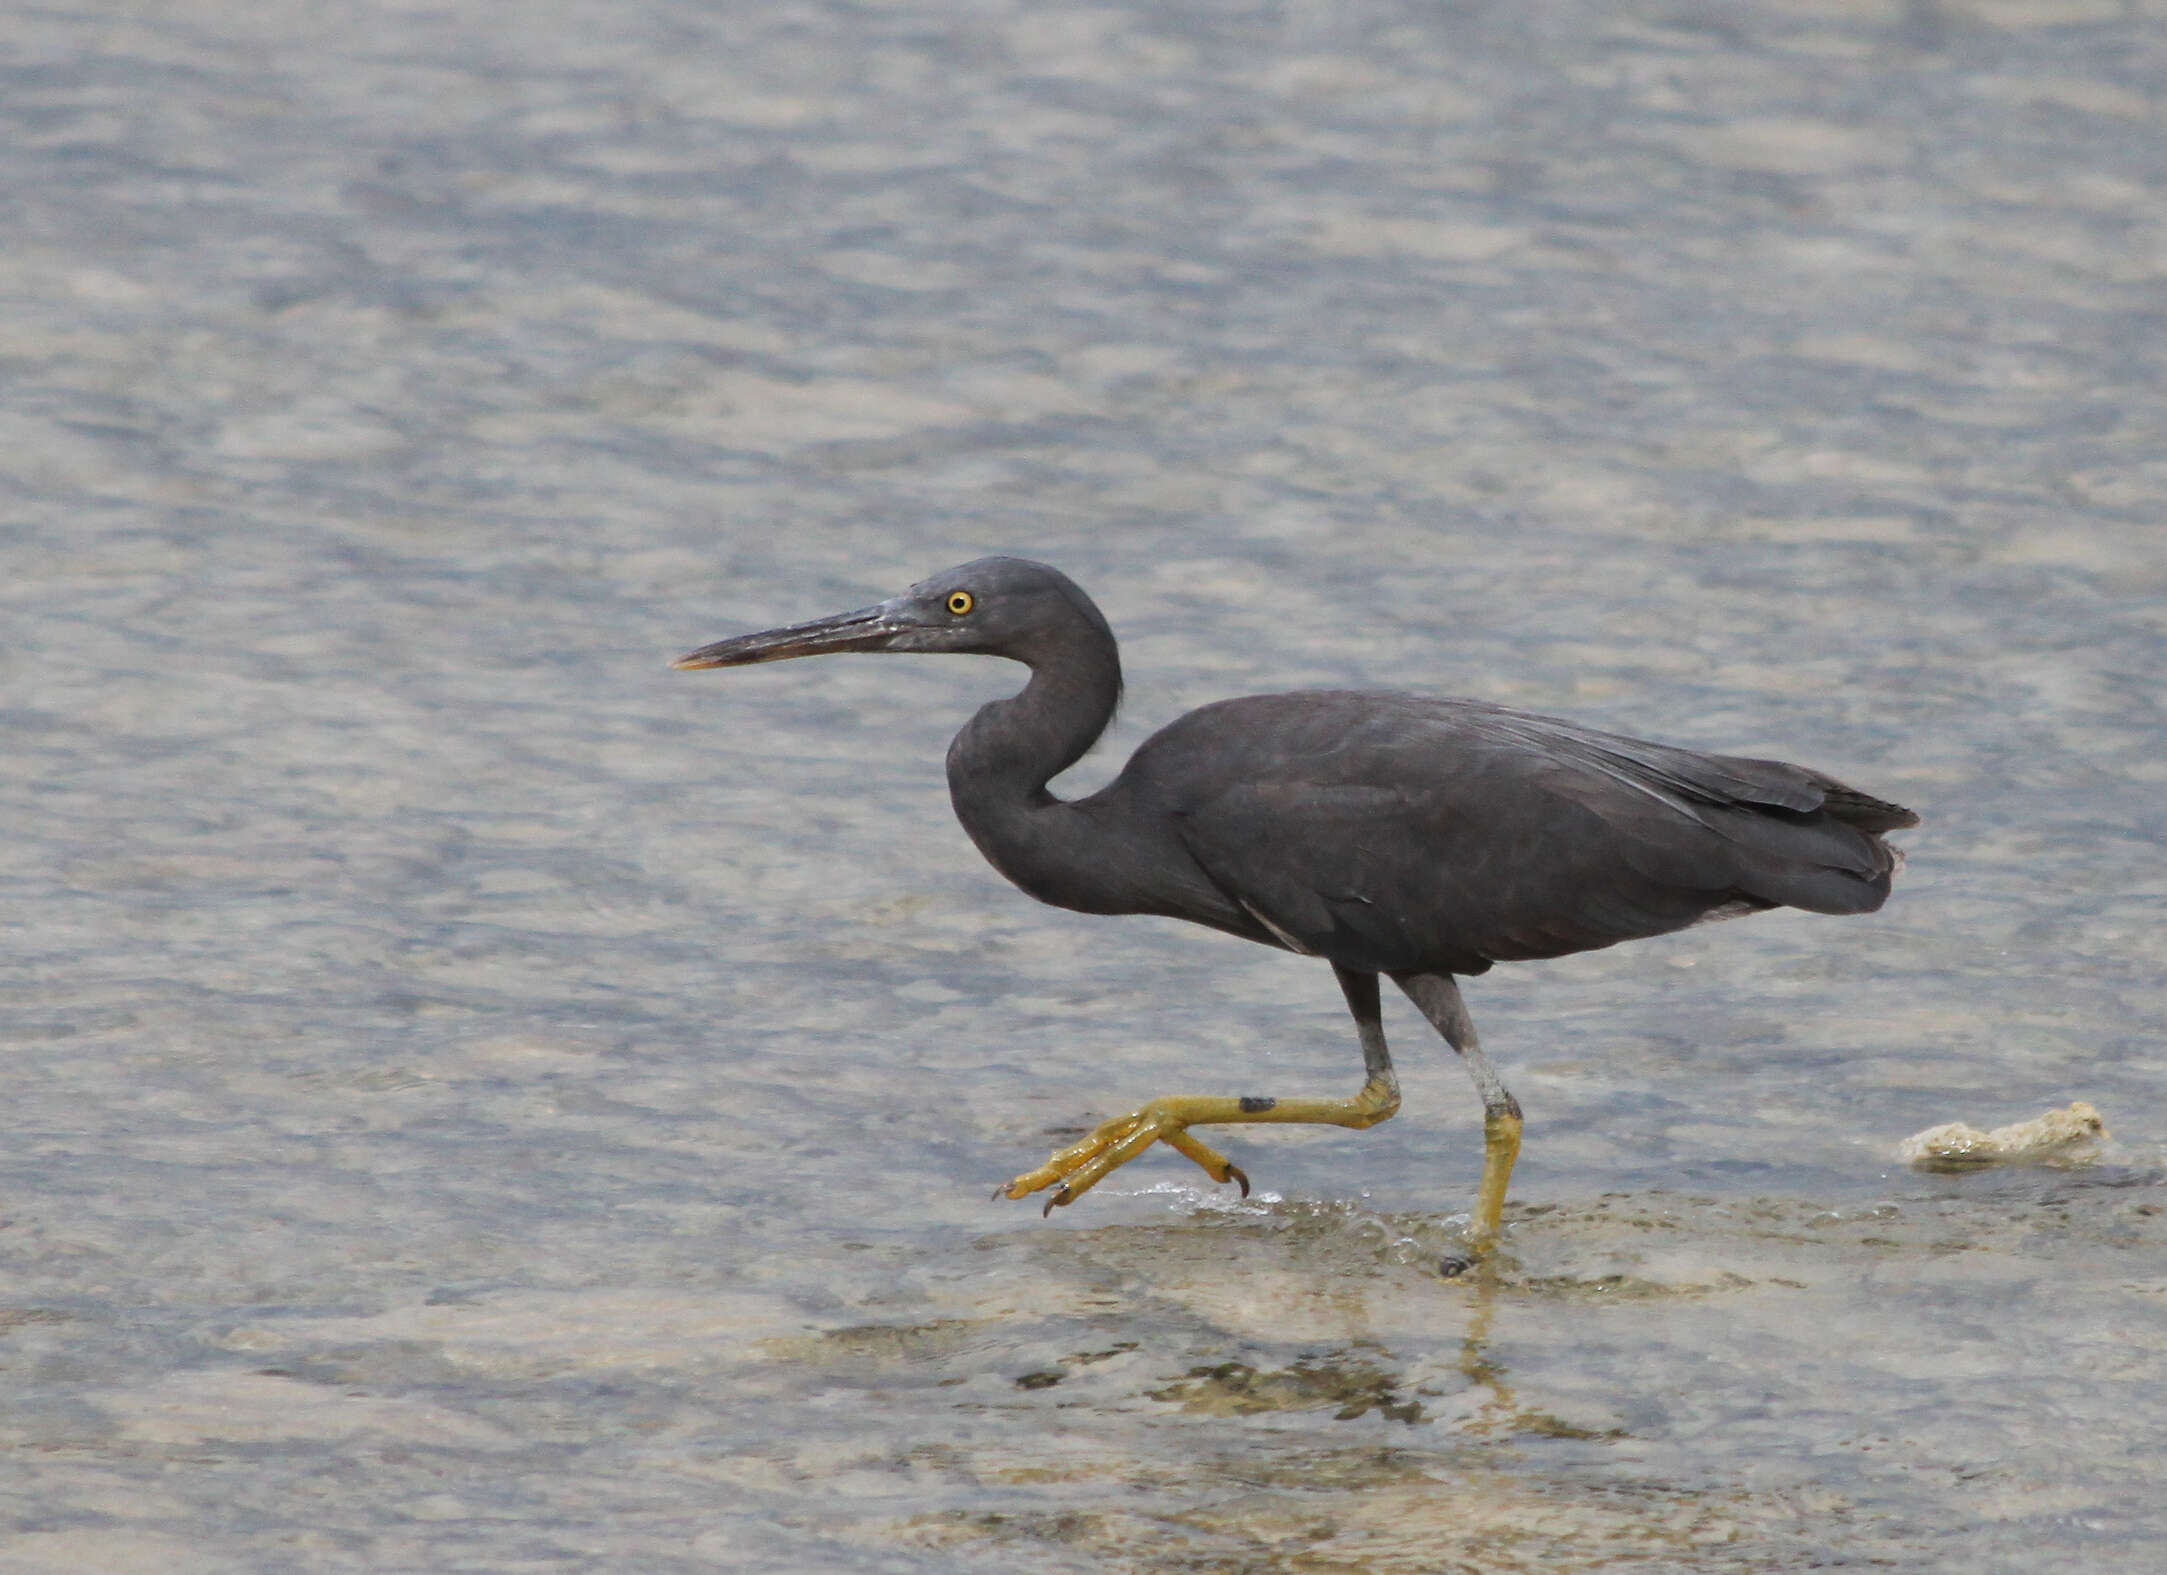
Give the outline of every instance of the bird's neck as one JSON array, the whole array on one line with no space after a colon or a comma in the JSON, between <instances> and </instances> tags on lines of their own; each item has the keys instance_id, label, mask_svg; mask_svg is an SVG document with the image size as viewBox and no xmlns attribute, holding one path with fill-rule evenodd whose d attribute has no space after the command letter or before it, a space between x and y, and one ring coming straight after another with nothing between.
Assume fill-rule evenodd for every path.
<instances>
[{"instance_id":1,"label":"bird's neck","mask_svg":"<svg viewBox=\"0 0 2167 1575\"><path fill-rule=\"evenodd\" d=\"M985 857L1013 882L1040 896L1039 882L1058 866L1071 866L1080 851L1068 848L1070 808L1047 791L1048 781L1081 759L1107 727L1119 701L1121 682L1118 658L1111 641L1090 639L1079 636L1027 656L1033 675L1021 693L983 706L954 739L946 759L951 796L959 820Z\"/></svg>"}]
</instances>

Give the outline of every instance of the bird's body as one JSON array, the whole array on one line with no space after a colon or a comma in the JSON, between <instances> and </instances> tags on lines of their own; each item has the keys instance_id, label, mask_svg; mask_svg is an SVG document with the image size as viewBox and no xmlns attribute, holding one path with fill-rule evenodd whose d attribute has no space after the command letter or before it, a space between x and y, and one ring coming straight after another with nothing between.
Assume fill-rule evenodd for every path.
<instances>
[{"instance_id":1,"label":"bird's body","mask_svg":"<svg viewBox=\"0 0 2167 1575\"><path fill-rule=\"evenodd\" d=\"M1787 904L1826 913L1870 912L1886 897L1897 856L1876 834L1908 814L1808 770L1778 762L1696 754L1481 702L1374 691L1319 691L1229 699L1189 713L1146 741L1114 782L1090 798L1040 808L1086 822L1073 844L1098 856L1048 867L990 840L980 846L1003 873L1040 900L1088 913L1163 913L1365 971L1479 974L1496 962L1553 957Z\"/></svg>"},{"instance_id":2,"label":"bird's body","mask_svg":"<svg viewBox=\"0 0 2167 1575\"><path fill-rule=\"evenodd\" d=\"M1084 754L1110 721L1122 690L1117 645L1097 607L1058 570L997 557L951 569L872 609L705 646L678 666L730 666L840 650L960 651L1008 656L1033 670L1023 692L983 707L959 733L947 756L952 801L969 836L1002 874L1040 901L1087 913L1166 915L1332 962L1358 1024L1369 1078L1351 1101L1171 1096L1118 1119L1003 1189L1012 1197L1057 1185L1051 1204L1068 1202L1155 1140L1168 1142L1224 1182L1242 1174L1186 1130L1217 1121L1313 1121L1364 1127L1391 1115L1399 1099L1378 1019L1377 976L1391 975L1462 1055L1484 1096L1489 1143L1475 1235L1493 1236L1518 1139L1520 1110L1481 1054L1454 981L1503 961L1553 957L1782 905L1847 915L1879 908L1902 857L1879 833L1917 823L1914 814L1803 767L1657 745L1483 702L1364 690L1258 695L1193 710L1145 741L1112 784L1082 800L1057 800L1046 784Z\"/></svg>"}]
</instances>

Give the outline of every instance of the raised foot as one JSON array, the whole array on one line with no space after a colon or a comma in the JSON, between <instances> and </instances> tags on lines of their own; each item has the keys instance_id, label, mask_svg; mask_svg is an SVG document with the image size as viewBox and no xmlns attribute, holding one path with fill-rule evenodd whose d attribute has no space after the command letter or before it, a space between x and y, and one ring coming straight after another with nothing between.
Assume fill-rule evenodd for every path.
<instances>
[{"instance_id":1,"label":"raised foot","mask_svg":"<svg viewBox=\"0 0 2167 1575\"><path fill-rule=\"evenodd\" d=\"M1104 1122L1080 1142L1055 1152L1044 1165L1019 1175L994 1194L1018 1201L1051 1186L1055 1188L1041 1213L1072 1203L1118 1167L1142 1153L1155 1142L1163 1142L1192 1160L1218 1183L1237 1183L1244 1198L1251 1190L1245 1173L1216 1151L1192 1136L1187 1129L1192 1119L1178 1108L1188 1100L1178 1097L1152 1101L1129 1114Z\"/></svg>"}]
</instances>

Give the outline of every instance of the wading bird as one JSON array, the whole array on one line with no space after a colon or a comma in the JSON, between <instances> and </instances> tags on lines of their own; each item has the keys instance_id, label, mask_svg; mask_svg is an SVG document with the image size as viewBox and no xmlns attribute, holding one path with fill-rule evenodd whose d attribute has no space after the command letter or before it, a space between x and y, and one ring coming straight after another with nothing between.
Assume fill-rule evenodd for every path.
<instances>
[{"instance_id":1,"label":"wading bird","mask_svg":"<svg viewBox=\"0 0 2167 1575\"><path fill-rule=\"evenodd\" d=\"M976 653L1011 658L1032 670L1023 691L980 708L946 755L953 807L973 842L1002 875L1040 901L1085 913L1167 915L1331 963L1354 1019L1368 1075L1353 1098L1181 1095L1154 1098L1011 1181L995 1195L1018 1199L1052 1187L1044 1212L1069 1203L1157 1141L1248 1193L1247 1177L1191 1129L1247 1121L1369 1127L1394 1115L1401 1098L1380 1023L1379 975L1389 975L1462 1058L1484 1100L1486 1155L1469 1237L1478 1248L1494 1240L1523 1125L1520 1108L1480 1049L1456 980L1505 961L1554 957L1781 906L1846 915L1880 908L1902 856L1878 834L1918 824L1915 814L1795 764L1697 753L1481 702L1380 691L1295 692L1225 700L1188 713L1143 743L1114 782L1086 799L1058 800L1046 784L1085 755L1112 719L1122 688L1116 642L1098 607L1061 572L1030 560L990 556L937 575L874 607L709 644L676 660L680 669L722 668L835 652Z\"/></svg>"}]
</instances>

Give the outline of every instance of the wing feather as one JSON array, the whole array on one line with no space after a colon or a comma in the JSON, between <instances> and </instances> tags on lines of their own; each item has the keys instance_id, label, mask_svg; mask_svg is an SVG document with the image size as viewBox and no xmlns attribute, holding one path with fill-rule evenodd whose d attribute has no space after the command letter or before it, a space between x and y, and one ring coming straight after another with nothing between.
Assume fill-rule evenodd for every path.
<instances>
[{"instance_id":1,"label":"wing feather","mask_svg":"<svg viewBox=\"0 0 2167 1575\"><path fill-rule=\"evenodd\" d=\"M1898 857L1874 832L1916 822L1911 813L1790 763L1696 753L1491 705L1360 691L1247 697L1195 711L1140 748L1121 784L1158 802L1206 878L1281 943L1365 968L1482 972L1494 961L1560 955L1766 907L1793 905L1840 913L1878 907Z\"/></svg>"}]
</instances>

